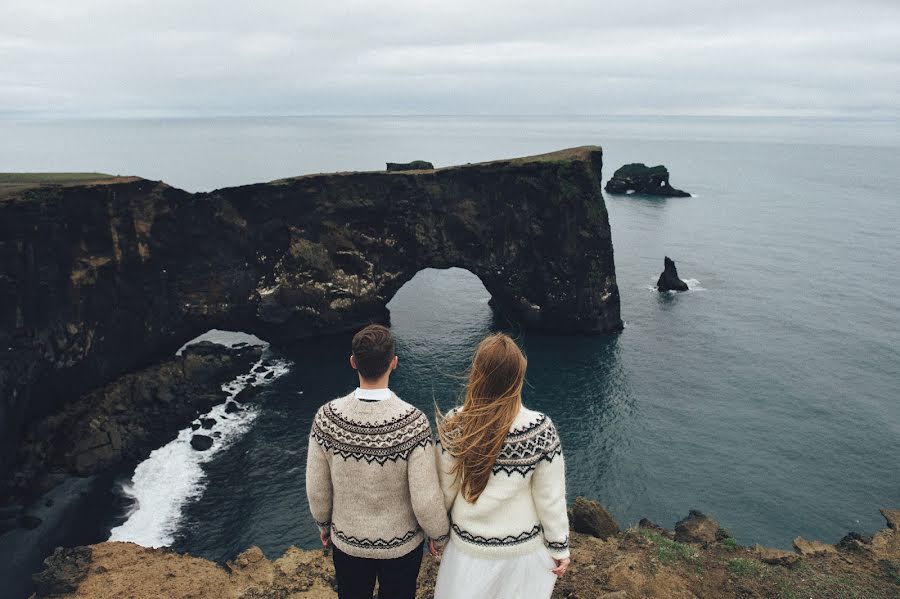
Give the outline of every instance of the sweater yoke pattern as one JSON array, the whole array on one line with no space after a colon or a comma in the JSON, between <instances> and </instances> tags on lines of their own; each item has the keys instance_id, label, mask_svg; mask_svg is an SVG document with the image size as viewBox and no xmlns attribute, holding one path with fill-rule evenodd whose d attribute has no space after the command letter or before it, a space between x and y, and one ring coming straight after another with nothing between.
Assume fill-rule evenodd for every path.
<instances>
[{"instance_id":1,"label":"sweater yoke pattern","mask_svg":"<svg viewBox=\"0 0 900 599\"><path fill-rule=\"evenodd\" d=\"M418 409L412 408L396 417L387 420L372 422L363 422L354 420L343 415L337 410L333 401L323 406L314 419L311 434L314 440L327 451L346 460L350 459L383 465L389 461L408 460L412 451L420 447L427 447L433 443L428 418Z\"/></svg>"},{"instance_id":2,"label":"sweater yoke pattern","mask_svg":"<svg viewBox=\"0 0 900 599\"><path fill-rule=\"evenodd\" d=\"M532 422L527 423L510 431L496 459L492 469L494 475L504 472L509 475L520 474L523 478L533 471L541 461L551 462L562 453L560 440L555 426L550 418L543 414L538 414L537 418ZM438 441L441 451L447 450Z\"/></svg>"}]
</instances>

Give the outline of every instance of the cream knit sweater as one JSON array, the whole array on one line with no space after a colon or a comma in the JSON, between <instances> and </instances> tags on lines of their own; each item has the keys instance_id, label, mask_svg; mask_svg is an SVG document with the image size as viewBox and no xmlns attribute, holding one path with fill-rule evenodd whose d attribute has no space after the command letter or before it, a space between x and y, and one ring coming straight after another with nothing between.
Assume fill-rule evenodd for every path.
<instances>
[{"instance_id":1,"label":"cream knit sweater","mask_svg":"<svg viewBox=\"0 0 900 599\"><path fill-rule=\"evenodd\" d=\"M449 523L443 502L433 455L431 428L425 414L392 394L389 399L371 402L359 401L352 394L327 403L318 410L312 425L307 456L306 487L311 512L321 530L330 530L332 542L342 551L356 557L383 559L397 558L411 552L427 535L439 541L447 540Z\"/></svg>"},{"instance_id":2,"label":"cream knit sweater","mask_svg":"<svg viewBox=\"0 0 900 599\"><path fill-rule=\"evenodd\" d=\"M551 420L543 414L528 409L523 406L514 421L494 466L487 486L474 503L470 503L461 495L459 480L450 473L456 459L438 443L435 451L445 504L451 515L451 538L461 550L484 557L503 558L529 553L544 545L555 559L569 557L568 534L569 529L565 492L565 467L559 437Z\"/></svg>"}]
</instances>

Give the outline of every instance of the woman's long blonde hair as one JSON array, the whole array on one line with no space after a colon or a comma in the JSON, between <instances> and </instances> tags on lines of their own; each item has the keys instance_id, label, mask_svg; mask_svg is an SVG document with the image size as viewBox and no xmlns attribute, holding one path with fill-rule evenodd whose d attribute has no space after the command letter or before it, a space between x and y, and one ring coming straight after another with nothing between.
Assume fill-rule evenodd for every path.
<instances>
[{"instance_id":1,"label":"woman's long blonde hair","mask_svg":"<svg viewBox=\"0 0 900 599\"><path fill-rule=\"evenodd\" d=\"M495 333L485 338L479 345L472 360L462 408L445 416L438 411L436 420L438 433L443 448L456 458L452 472L461 483L462 496L473 504L485 489L495 462L521 405L521 395L527 363L525 356L514 341L504 333Z\"/></svg>"}]
</instances>

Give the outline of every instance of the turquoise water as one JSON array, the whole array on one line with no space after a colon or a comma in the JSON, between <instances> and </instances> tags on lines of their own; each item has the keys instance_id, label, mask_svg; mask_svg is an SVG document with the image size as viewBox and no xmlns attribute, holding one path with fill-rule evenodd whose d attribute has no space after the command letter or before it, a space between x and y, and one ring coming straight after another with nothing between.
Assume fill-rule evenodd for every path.
<instances>
[{"instance_id":1,"label":"turquoise water","mask_svg":"<svg viewBox=\"0 0 900 599\"><path fill-rule=\"evenodd\" d=\"M94 170L159 178L188 189L206 189L317 171L383 168L383 161L426 159L442 165L542 152L591 142L605 146L605 177L626 162L665 163L674 186L695 193L693 198L655 199L631 196L607 198L626 330L617 336L559 337L516 331L530 359L525 403L550 415L559 425L567 458L569 492L600 499L624 526L646 517L668 527L694 507L713 515L743 543L787 546L797 534L833 542L849 530L874 531L883 524L877 508L900 505L900 213L900 127L893 121L589 118L356 117L345 118L25 123L0 123L0 134L14 141L0 148L0 170ZM278 354L294 365L267 390L251 429L204 466L206 477L198 497L186 501L174 547L222 560L254 543L272 556L292 544L315 546L315 531L305 505L303 470L309 421L319 404L354 387L353 374L346 364L349 337L309 340ZM446 407L459 394L461 374L479 337L495 327L481 281L466 271L423 271L402 289L390 304L401 364L391 384L403 398L431 412L434 401ZM676 296L651 291L667 254L694 289Z\"/></svg>"}]
</instances>

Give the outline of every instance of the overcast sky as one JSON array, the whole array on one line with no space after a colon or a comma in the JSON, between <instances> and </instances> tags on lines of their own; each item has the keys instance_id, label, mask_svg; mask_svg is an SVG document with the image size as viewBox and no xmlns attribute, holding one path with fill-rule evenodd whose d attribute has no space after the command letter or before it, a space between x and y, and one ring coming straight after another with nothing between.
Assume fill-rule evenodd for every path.
<instances>
[{"instance_id":1,"label":"overcast sky","mask_svg":"<svg viewBox=\"0 0 900 599\"><path fill-rule=\"evenodd\" d=\"M607 1L589 0L455 0L451 2L419 0L253 0L0 0L0 113L118 116L250 114L557 114L900 115L900 0Z\"/></svg>"}]
</instances>

